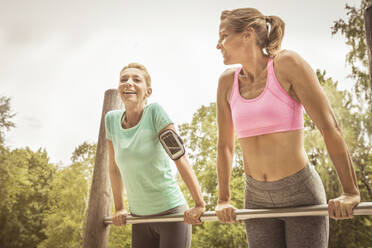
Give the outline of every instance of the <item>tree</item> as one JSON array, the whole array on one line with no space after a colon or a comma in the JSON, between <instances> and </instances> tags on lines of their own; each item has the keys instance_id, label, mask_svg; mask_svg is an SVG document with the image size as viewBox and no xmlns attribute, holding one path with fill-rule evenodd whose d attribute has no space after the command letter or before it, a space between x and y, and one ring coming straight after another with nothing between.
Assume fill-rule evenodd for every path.
<instances>
[{"instance_id":1,"label":"tree","mask_svg":"<svg viewBox=\"0 0 372 248\"><path fill-rule=\"evenodd\" d=\"M82 242L84 221L86 216L86 211L87 207L89 182L91 181L92 169L95 157L96 145L84 142L75 149L72 156L72 165L58 169L50 184L50 190L48 200L49 209L47 210L43 221L45 224L43 231L46 237L38 246L40 248L46 248L50 247L59 248L67 247L76 248L81 247Z\"/></svg>"},{"instance_id":2,"label":"tree","mask_svg":"<svg viewBox=\"0 0 372 248\"><path fill-rule=\"evenodd\" d=\"M337 90L337 82L333 82L332 78L327 78L325 72L316 71L318 78L328 98L334 111L349 151L352 157L353 162L357 161L361 161L363 156L368 152L368 147L360 145L358 140L362 127L360 124L364 117L361 113L357 112L358 106L352 103L352 93L345 91ZM311 121L307 115L305 117L305 148L309 156L311 163L315 166L321 177L327 194L327 199L331 199L337 197L343 192L336 172L327 152L322 136ZM330 220L330 238L329 247L345 247L346 243L348 248L357 247L367 247L372 241L372 233L371 228L372 218L369 216L357 216L352 220L338 221ZM361 192L361 197L362 201L368 201L369 197L368 188L366 188L363 182L362 173L359 166L354 166L356 170L359 188ZM371 163L365 169L370 173L372 170Z\"/></svg>"},{"instance_id":3,"label":"tree","mask_svg":"<svg viewBox=\"0 0 372 248\"><path fill-rule=\"evenodd\" d=\"M350 127L356 134L353 138L355 145L350 148L352 159L357 168L357 174L362 201L372 201L371 179L372 173L372 139L371 135L372 127L372 103L370 83L370 79L368 73L368 54L364 22L364 12L366 8L372 4L372 0L362 0L359 8L350 6L346 3L345 8L347 12L347 20L340 19L334 22L332 29L332 34L341 33L346 38L346 44L351 48L346 57L346 63L351 66L352 72L348 77L355 80L352 90L352 94L356 102L355 111L355 121ZM355 245L355 247L363 247L372 242L371 217L365 217L363 218L356 218L360 221L364 221L364 225L359 230L355 230L352 234L358 233L362 237L363 233L366 238L360 237L354 237L354 239L360 239L365 240L365 245L360 244L359 246ZM345 236L350 238L350 233L335 232L339 234L335 239L335 246L342 245L341 240L345 240ZM335 230L339 223L333 223Z\"/></svg>"},{"instance_id":4,"label":"tree","mask_svg":"<svg viewBox=\"0 0 372 248\"><path fill-rule=\"evenodd\" d=\"M15 127L14 123L11 121L9 120L15 116L15 115L12 111L10 105L10 98L3 96L1 96L0 99L0 144L3 144L4 140L5 131L9 131L12 127Z\"/></svg>"},{"instance_id":5,"label":"tree","mask_svg":"<svg viewBox=\"0 0 372 248\"><path fill-rule=\"evenodd\" d=\"M34 152L28 148L11 150L4 148L0 152L0 193L1 197L0 206L0 247L14 248L29 247L36 247L42 240L46 238L42 230L45 227L43 221L46 212L49 208L47 203L48 199L50 181L55 171L55 167L48 162L48 157L46 152L41 150Z\"/></svg>"},{"instance_id":6,"label":"tree","mask_svg":"<svg viewBox=\"0 0 372 248\"><path fill-rule=\"evenodd\" d=\"M353 126L360 131L356 141L358 145L355 148L352 153L353 160L359 171L359 178L362 180L364 189L367 190L370 202L372 199L371 178L372 174L372 165L370 155L372 152L372 139L371 135L372 129L372 106L371 89L369 86L371 78L370 80L368 73L368 54L364 22L364 11L368 6L372 5L372 0L362 0L361 3L360 8L353 7L346 4L345 8L347 12L348 19L346 21L342 19L335 21L332 30L332 34L340 33L345 36L346 44L350 46L350 50L346 56L346 63L351 66L352 73L348 76L356 81L352 89L352 92L355 97L357 103L356 110L359 114L360 127Z\"/></svg>"},{"instance_id":7,"label":"tree","mask_svg":"<svg viewBox=\"0 0 372 248\"><path fill-rule=\"evenodd\" d=\"M350 78L355 79L354 92L359 100L363 99L371 103L371 94L370 81L368 73L368 54L364 22L364 11L368 6L372 5L372 0L361 0L360 9L346 4L345 8L347 11L348 20L346 21L342 19L335 21L332 30L332 34L340 33L345 36L347 45L350 46L350 50L346 56L346 62L351 66L352 72L349 76Z\"/></svg>"}]
</instances>

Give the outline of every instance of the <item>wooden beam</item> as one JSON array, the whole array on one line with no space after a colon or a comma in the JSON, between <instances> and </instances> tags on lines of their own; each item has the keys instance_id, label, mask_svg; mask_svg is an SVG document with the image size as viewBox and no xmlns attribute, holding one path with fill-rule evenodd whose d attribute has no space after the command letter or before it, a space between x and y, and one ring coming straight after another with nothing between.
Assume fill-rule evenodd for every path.
<instances>
[{"instance_id":1,"label":"wooden beam","mask_svg":"<svg viewBox=\"0 0 372 248\"><path fill-rule=\"evenodd\" d=\"M112 214L112 195L108 171L108 153L106 144L105 121L105 116L108 111L115 109L119 109L121 106L121 101L117 93L116 89L110 89L105 92L100 125L98 141L95 162L89 199L88 211L86 220L83 244L83 248L108 248L109 227L101 221L104 217Z\"/></svg>"}]
</instances>

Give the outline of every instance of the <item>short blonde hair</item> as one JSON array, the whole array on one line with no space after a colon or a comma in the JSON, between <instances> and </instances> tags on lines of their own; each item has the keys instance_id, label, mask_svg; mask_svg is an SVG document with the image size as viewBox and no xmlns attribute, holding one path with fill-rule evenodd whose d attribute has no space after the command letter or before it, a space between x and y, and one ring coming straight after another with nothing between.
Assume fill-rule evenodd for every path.
<instances>
[{"instance_id":1,"label":"short blonde hair","mask_svg":"<svg viewBox=\"0 0 372 248\"><path fill-rule=\"evenodd\" d=\"M146 85L149 87L151 87L151 78L149 73L145 67L142 64L134 62L132 63L127 64L129 65L124 66L122 70L121 69L120 73L124 71L129 68L135 68L143 71L144 73L143 72L146 81Z\"/></svg>"},{"instance_id":2,"label":"short blonde hair","mask_svg":"<svg viewBox=\"0 0 372 248\"><path fill-rule=\"evenodd\" d=\"M228 25L237 33L241 33L249 27L252 27L255 31L257 39L257 45L266 51L269 56L275 56L280 49L282 40L284 35L285 25L282 19L276 16L264 16L261 12L254 8L240 8L238 9L230 10L226 10L221 13L221 21L226 20L228 21ZM268 24L270 24L270 33L268 30Z\"/></svg>"}]
</instances>

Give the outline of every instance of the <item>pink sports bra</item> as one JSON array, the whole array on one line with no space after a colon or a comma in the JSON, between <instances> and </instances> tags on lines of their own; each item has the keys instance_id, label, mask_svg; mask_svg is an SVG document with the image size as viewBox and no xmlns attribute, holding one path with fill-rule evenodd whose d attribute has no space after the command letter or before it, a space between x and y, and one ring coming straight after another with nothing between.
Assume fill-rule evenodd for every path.
<instances>
[{"instance_id":1,"label":"pink sports bra","mask_svg":"<svg viewBox=\"0 0 372 248\"><path fill-rule=\"evenodd\" d=\"M290 97L286 91L282 88L275 75L272 58L269 58L267 69L267 79L264 91L257 97L253 99L246 99L241 96L239 90L239 84L238 75L242 68L238 68L235 72L233 85L230 100L230 105L234 126L236 130L238 138L242 138L272 133L280 132L303 129L304 125L303 112L302 105L298 103Z\"/></svg>"}]
</instances>

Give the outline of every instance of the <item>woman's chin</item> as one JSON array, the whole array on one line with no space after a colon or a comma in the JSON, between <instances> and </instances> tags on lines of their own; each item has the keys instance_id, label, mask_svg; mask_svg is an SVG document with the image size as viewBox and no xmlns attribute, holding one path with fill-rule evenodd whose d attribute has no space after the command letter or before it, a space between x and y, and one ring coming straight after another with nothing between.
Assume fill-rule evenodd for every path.
<instances>
[{"instance_id":1,"label":"woman's chin","mask_svg":"<svg viewBox=\"0 0 372 248\"><path fill-rule=\"evenodd\" d=\"M229 65L234 64L229 61L230 60L225 59L224 59L223 63L226 65Z\"/></svg>"},{"instance_id":2,"label":"woman's chin","mask_svg":"<svg viewBox=\"0 0 372 248\"><path fill-rule=\"evenodd\" d=\"M126 104L134 104L138 102L137 98L133 97L121 97L123 103Z\"/></svg>"},{"instance_id":3,"label":"woman's chin","mask_svg":"<svg viewBox=\"0 0 372 248\"><path fill-rule=\"evenodd\" d=\"M223 62L225 65L229 65L233 64L231 60L229 58L223 57Z\"/></svg>"}]
</instances>

